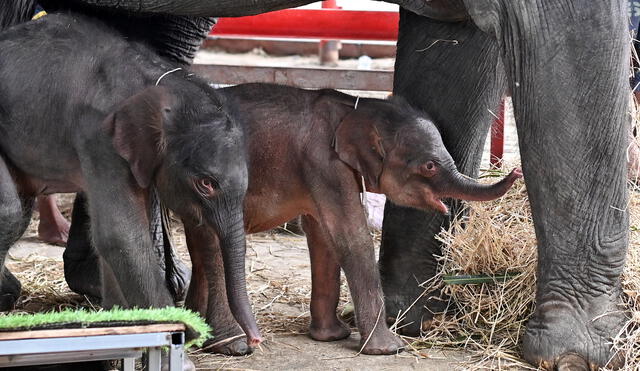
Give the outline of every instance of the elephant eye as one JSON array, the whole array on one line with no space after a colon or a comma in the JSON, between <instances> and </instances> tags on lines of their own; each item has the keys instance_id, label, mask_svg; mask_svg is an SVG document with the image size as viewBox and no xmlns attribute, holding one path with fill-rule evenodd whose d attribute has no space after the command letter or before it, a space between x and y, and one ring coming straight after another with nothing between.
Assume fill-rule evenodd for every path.
<instances>
[{"instance_id":1,"label":"elephant eye","mask_svg":"<svg viewBox=\"0 0 640 371\"><path fill-rule=\"evenodd\" d=\"M195 185L199 193L206 197L210 197L214 194L215 190L215 187L213 182L210 178L206 177L202 177L204 178L200 178L195 181Z\"/></svg>"},{"instance_id":2,"label":"elephant eye","mask_svg":"<svg viewBox=\"0 0 640 371\"><path fill-rule=\"evenodd\" d=\"M424 163L418 167L418 172L423 176L427 178L434 176L437 172L436 165L433 161L426 161L428 162Z\"/></svg>"},{"instance_id":3,"label":"elephant eye","mask_svg":"<svg viewBox=\"0 0 640 371\"><path fill-rule=\"evenodd\" d=\"M425 165L425 166L427 170L431 170L435 169L435 165L434 162L430 161L428 161Z\"/></svg>"}]
</instances>

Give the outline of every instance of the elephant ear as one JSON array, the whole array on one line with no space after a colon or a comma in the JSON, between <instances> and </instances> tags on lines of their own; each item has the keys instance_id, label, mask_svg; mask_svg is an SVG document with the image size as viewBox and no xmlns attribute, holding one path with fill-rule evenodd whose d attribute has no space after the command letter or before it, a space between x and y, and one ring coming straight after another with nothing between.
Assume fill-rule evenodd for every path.
<instances>
[{"instance_id":1,"label":"elephant ear","mask_svg":"<svg viewBox=\"0 0 640 371\"><path fill-rule=\"evenodd\" d=\"M376 119L370 117L366 114L354 110L343 119L336 130L334 148L340 159L363 176L369 185L379 190L379 179L383 169L383 162L385 154L381 136L373 123Z\"/></svg>"},{"instance_id":2,"label":"elephant ear","mask_svg":"<svg viewBox=\"0 0 640 371\"><path fill-rule=\"evenodd\" d=\"M133 176L140 187L147 188L151 183L156 170L161 163L165 145L164 130L164 125L171 108L173 97L164 87L150 87L124 101L115 112L111 113L105 120L105 125L112 138L113 147L118 154L127 161Z\"/></svg>"}]
</instances>

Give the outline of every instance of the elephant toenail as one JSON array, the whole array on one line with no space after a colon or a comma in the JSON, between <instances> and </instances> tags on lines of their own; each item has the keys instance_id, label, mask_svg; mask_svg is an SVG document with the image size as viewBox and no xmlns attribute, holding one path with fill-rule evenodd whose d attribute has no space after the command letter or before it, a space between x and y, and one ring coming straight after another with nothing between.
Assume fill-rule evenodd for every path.
<instances>
[{"instance_id":1,"label":"elephant toenail","mask_svg":"<svg viewBox=\"0 0 640 371\"><path fill-rule=\"evenodd\" d=\"M590 365L584 358L577 354L573 353L566 353L559 357L556 363L556 371L590 371L591 369Z\"/></svg>"}]
</instances>

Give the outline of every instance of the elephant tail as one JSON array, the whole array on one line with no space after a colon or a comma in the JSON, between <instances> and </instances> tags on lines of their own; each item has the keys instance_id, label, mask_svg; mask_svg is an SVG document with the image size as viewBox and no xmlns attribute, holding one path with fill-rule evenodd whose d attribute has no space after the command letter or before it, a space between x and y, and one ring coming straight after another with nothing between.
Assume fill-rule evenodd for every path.
<instances>
[{"instance_id":1,"label":"elephant tail","mask_svg":"<svg viewBox=\"0 0 640 371\"><path fill-rule=\"evenodd\" d=\"M0 5L0 32L12 26L26 22L32 19L36 14L39 7L36 0L13 0L9 1L3 1Z\"/></svg>"}]
</instances>

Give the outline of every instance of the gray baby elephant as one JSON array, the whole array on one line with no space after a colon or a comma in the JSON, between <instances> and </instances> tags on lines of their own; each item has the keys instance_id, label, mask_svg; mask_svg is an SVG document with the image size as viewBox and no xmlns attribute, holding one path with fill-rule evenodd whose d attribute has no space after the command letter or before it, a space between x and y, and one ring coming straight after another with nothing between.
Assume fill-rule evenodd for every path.
<instances>
[{"instance_id":1,"label":"gray baby elephant","mask_svg":"<svg viewBox=\"0 0 640 371\"><path fill-rule=\"evenodd\" d=\"M97 20L76 15L51 14L39 20L16 26L0 34L0 219L0 310L10 310L20 291L20 284L4 265L8 249L23 233L30 219L32 199L38 195L65 192L83 192L88 199L92 239L103 261L101 298L103 306L141 307L174 305L162 272L157 268L149 233L149 187L155 187L162 202L188 223L206 225L218 234L222 246L229 303L251 346L259 343L261 338L246 295L244 267L245 243L242 207L247 185L247 166L242 131L221 95L204 81L183 71L175 71L175 67L141 44L132 43Z\"/></svg>"}]
</instances>

